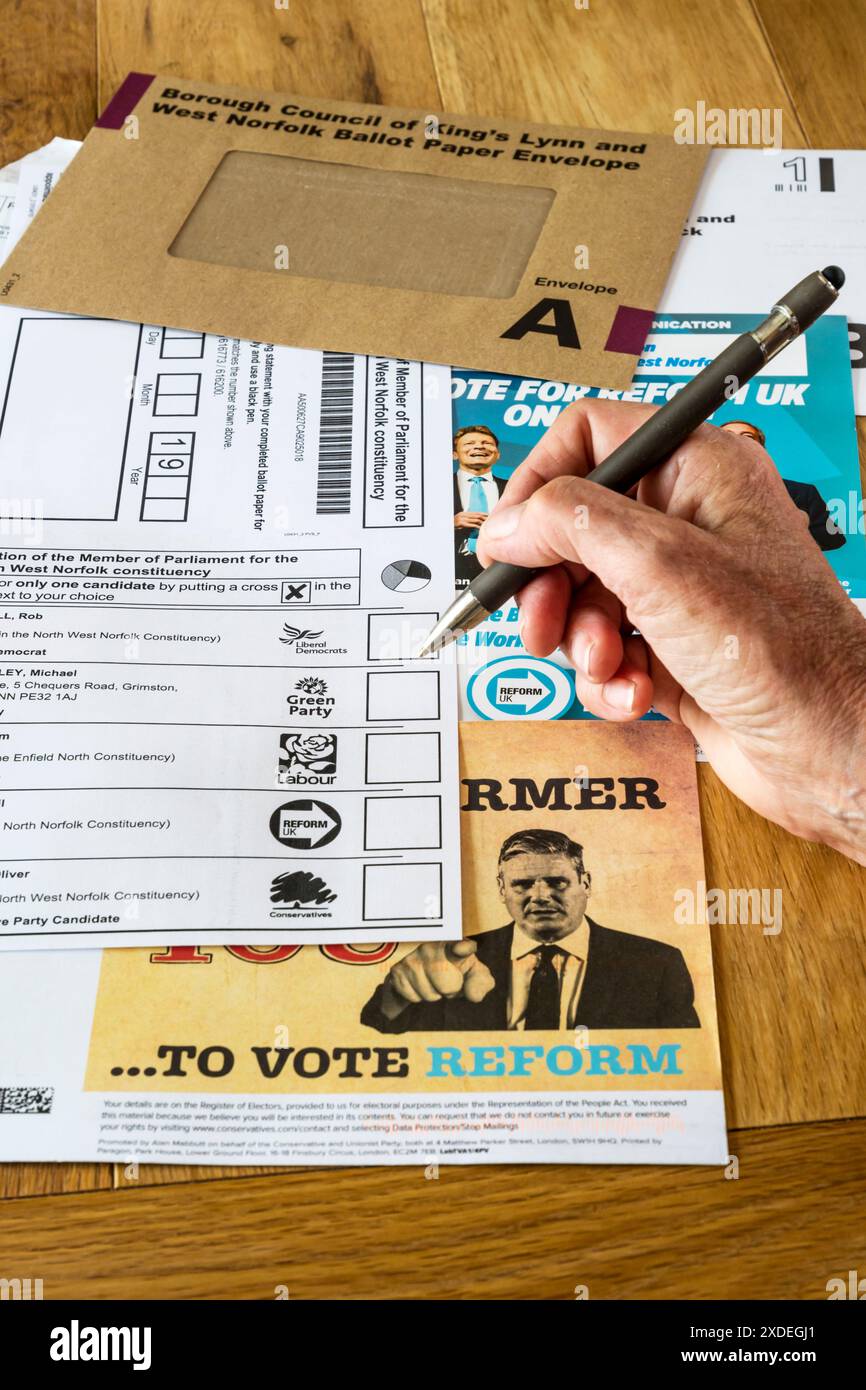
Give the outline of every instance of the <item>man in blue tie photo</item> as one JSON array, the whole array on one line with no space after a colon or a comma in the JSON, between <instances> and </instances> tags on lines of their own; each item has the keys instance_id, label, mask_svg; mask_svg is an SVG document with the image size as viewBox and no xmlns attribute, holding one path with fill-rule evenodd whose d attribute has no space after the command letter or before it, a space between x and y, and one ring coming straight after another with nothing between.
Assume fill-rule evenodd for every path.
<instances>
[{"instance_id":1,"label":"man in blue tie photo","mask_svg":"<svg viewBox=\"0 0 866 1390\"><path fill-rule=\"evenodd\" d=\"M500 456L499 440L487 426L464 426L453 436L453 457L457 464L454 476L455 575L457 588L466 587L480 572L482 567L475 554L478 530L501 495L508 480L495 477L492 471Z\"/></svg>"},{"instance_id":2,"label":"man in blue tie photo","mask_svg":"<svg viewBox=\"0 0 866 1390\"><path fill-rule=\"evenodd\" d=\"M826 502L816 486L783 478L783 482L789 495L803 515L807 527L812 537L823 551L831 551L846 545L846 538L831 516ZM766 437L764 431L752 423L744 420L728 420L719 427L723 430L752 439L762 448L766 449Z\"/></svg>"}]
</instances>

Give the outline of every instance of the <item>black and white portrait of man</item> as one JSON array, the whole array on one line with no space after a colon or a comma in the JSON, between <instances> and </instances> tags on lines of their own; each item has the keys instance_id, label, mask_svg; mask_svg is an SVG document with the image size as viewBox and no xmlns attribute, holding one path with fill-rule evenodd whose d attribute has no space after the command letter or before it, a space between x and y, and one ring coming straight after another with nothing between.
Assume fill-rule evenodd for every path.
<instances>
[{"instance_id":1,"label":"black and white portrait of man","mask_svg":"<svg viewBox=\"0 0 866 1390\"><path fill-rule=\"evenodd\" d=\"M586 914L592 881L584 862L582 846L560 832L528 828L509 835L500 847L497 869L498 890L510 920L501 927L455 943L422 943L397 962L362 1010L361 1023L385 1033L452 1030L567 1030L583 1025L591 1029L699 1028L692 981L680 949L661 941L601 926Z\"/></svg>"}]
</instances>

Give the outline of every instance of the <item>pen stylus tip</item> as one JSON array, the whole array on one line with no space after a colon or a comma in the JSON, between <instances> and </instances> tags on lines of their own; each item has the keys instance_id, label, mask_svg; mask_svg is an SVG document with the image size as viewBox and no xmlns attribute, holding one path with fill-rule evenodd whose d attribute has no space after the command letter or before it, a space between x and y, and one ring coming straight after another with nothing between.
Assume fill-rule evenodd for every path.
<instances>
[{"instance_id":1,"label":"pen stylus tip","mask_svg":"<svg viewBox=\"0 0 866 1390\"><path fill-rule=\"evenodd\" d=\"M845 282L845 275L843 270L839 266L832 265L824 268L822 272L823 276L830 282L837 291L841 290Z\"/></svg>"},{"instance_id":2,"label":"pen stylus tip","mask_svg":"<svg viewBox=\"0 0 866 1390\"><path fill-rule=\"evenodd\" d=\"M426 657L448 646L454 639L454 633L445 633L440 635L436 634L431 634L413 653L413 658L418 659Z\"/></svg>"}]
</instances>

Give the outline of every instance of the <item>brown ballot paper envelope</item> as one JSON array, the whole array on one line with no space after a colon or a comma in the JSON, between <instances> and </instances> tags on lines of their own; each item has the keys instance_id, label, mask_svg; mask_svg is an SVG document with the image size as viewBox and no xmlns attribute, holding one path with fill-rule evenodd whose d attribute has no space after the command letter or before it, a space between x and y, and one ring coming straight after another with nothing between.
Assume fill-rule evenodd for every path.
<instances>
[{"instance_id":1,"label":"brown ballot paper envelope","mask_svg":"<svg viewBox=\"0 0 866 1390\"><path fill-rule=\"evenodd\" d=\"M96 951L6 953L2 960L9 1007L0 1013L0 1051L9 1108L0 1107L0 1158L249 1163L726 1162L727 1151L693 744L686 731L666 723L502 722L460 726L464 942L239 946L177 945Z\"/></svg>"},{"instance_id":2,"label":"brown ballot paper envelope","mask_svg":"<svg viewBox=\"0 0 866 1390\"><path fill-rule=\"evenodd\" d=\"M195 82L172 76L130 73L105 110L59 185L2 269L0 303L148 323L295 346L395 356L616 388L628 386L702 172L705 149L676 144L672 136L593 130L344 102Z\"/></svg>"}]
</instances>

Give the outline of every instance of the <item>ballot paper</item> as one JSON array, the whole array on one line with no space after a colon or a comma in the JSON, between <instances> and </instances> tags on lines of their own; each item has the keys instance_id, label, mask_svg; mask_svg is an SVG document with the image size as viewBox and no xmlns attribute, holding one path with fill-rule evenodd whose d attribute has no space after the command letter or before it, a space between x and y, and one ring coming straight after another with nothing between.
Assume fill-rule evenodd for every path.
<instances>
[{"instance_id":1,"label":"ballot paper","mask_svg":"<svg viewBox=\"0 0 866 1390\"><path fill-rule=\"evenodd\" d=\"M669 725L559 727L540 721L527 726L461 725L465 923L477 950L470 989L448 980L449 997L411 1001L391 1017L385 996L391 971L418 958L415 945L229 946L178 945L144 950L8 953L0 971L0 1160L146 1161L221 1164L466 1164L499 1162L726 1163L727 1149L693 750L686 731ZM555 976L532 989L545 941ZM750 930L774 930L769 892Z\"/></svg>"},{"instance_id":2,"label":"ballot paper","mask_svg":"<svg viewBox=\"0 0 866 1390\"><path fill-rule=\"evenodd\" d=\"M0 314L0 942L5 949L156 942L424 940L460 936L455 680L439 657L416 661L411 653L453 595L447 477L435 463L450 444L448 370L406 361L299 350L129 323L61 316L3 307ZM44 157L19 172L23 205L34 211L51 169Z\"/></svg>"},{"instance_id":3,"label":"ballot paper","mask_svg":"<svg viewBox=\"0 0 866 1390\"><path fill-rule=\"evenodd\" d=\"M29 177L33 174L37 165L41 164L60 172L66 168L71 160L80 149L83 142L78 140L55 136L50 141L9 164L0 167L0 178L17 184L22 170L26 167ZM51 181L56 181L56 172Z\"/></svg>"},{"instance_id":4,"label":"ballot paper","mask_svg":"<svg viewBox=\"0 0 866 1390\"><path fill-rule=\"evenodd\" d=\"M861 606L866 598L866 538L846 322L841 315L825 315L710 417L715 425L755 426L765 437L765 445L845 592ZM521 377L492 376L466 371L452 372L454 438L449 469L453 470L452 499L455 568L458 586L466 586L481 569L473 548L475 528L457 523L462 513L492 510L508 478L561 412L573 401L595 397L662 405L739 334L754 326L762 316L718 312L713 314L658 315L638 364L638 372L629 391L603 390ZM517 605L512 602L471 632L456 642L463 719L592 719L576 696L571 657L558 650L547 660L526 654L519 635Z\"/></svg>"},{"instance_id":5,"label":"ballot paper","mask_svg":"<svg viewBox=\"0 0 866 1390\"><path fill-rule=\"evenodd\" d=\"M81 142L56 137L44 146L0 170L0 260L9 254L81 146Z\"/></svg>"},{"instance_id":6,"label":"ballot paper","mask_svg":"<svg viewBox=\"0 0 866 1390\"><path fill-rule=\"evenodd\" d=\"M4 171L0 171L0 261L11 247L11 226L15 203L16 183L4 177Z\"/></svg>"},{"instance_id":7,"label":"ballot paper","mask_svg":"<svg viewBox=\"0 0 866 1390\"><path fill-rule=\"evenodd\" d=\"M866 415L866 150L765 149L761 150L728 149L712 151L658 310L671 315L723 304L728 311L768 312L773 302L806 275L829 264L840 264L847 278L837 306L849 321L856 414Z\"/></svg>"}]
</instances>

